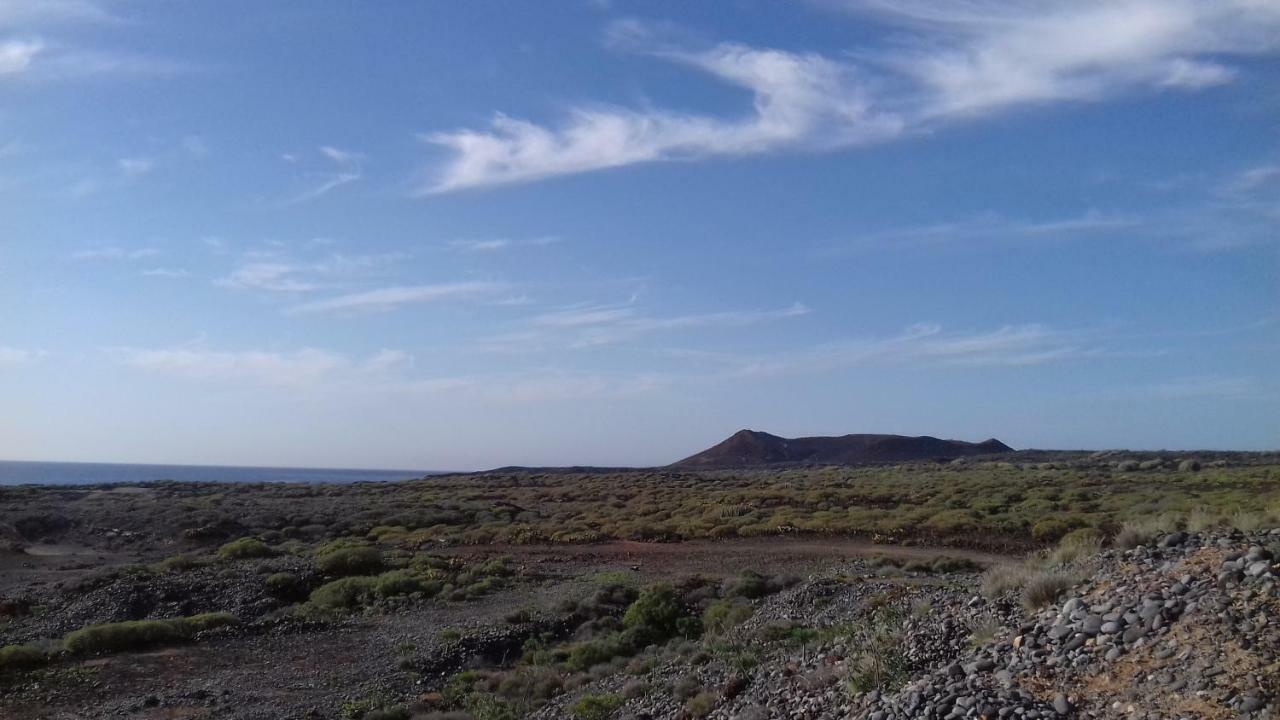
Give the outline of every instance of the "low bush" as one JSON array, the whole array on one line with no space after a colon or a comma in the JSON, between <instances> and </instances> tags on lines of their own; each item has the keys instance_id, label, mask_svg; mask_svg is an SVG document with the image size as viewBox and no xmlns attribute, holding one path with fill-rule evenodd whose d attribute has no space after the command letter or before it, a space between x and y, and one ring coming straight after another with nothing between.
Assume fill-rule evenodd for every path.
<instances>
[{"instance_id":1,"label":"low bush","mask_svg":"<svg viewBox=\"0 0 1280 720\"><path fill-rule=\"evenodd\" d=\"M1046 518L1034 524L1031 529L1032 538L1038 542L1053 542L1057 541L1068 533L1071 529L1066 522L1057 518Z\"/></svg>"},{"instance_id":2,"label":"low bush","mask_svg":"<svg viewBox=\"0 0 1280 720\"><path fill-rule=\"evenodd\" d=\"M688 699L684 706L686 714L691 718L699 719L708 717L714 710L720 700L720 696L714 692L707 691L699 693Z\"/></svg>"},{"instance_id":3,"label":"low bush","mask_svg":"<svg viewBox=\"0 0 1280 720\"><path fill-rule=\"evenodd\" d=\"M400 595L406 595L422 591L424 587L420 579L407 571L395 570L376 576L373 588L374 594L381 598L385 598Z\"/></svg>"},{"instance_id":4,"label":"low bush","mask_svg":"<svg viewBox=\"0 0 1280 720\"><path fill-rule=\"evenodd\" d=\"M154 566L154 569L159 572L179 572L189 570L204 565L206 561L183 554L179 554L167 558Z\"/></svg>"},{"instance_id":5,"label":"low bush","mask_svg":"<svg viewBox=\"0 0 1280 720\"><path fill-rule=\"evenodd\" d=\"M1006 563L992 566L983 574L981 584L981 592L986 598L994 599L1016 590L1020 590L1026 583L1029 575L1027 567L1023 564Z\"/></svg>"},{"instance_id":6,"label":"low bush","mask_svg":"<svg viewBox=\"0 0 1280 720\"><path fill-rule=\"evenodd\" d=\"M0 647L0 673L33 669L46 663L49 658L45 651L34 645L27 644L25 645L11 645Z\"/></svg>"},{"instance_id":7,"label":"low bush","mask_svg":"<svg viewBox=\"0 0 1280 720\"><path fill-rule=\"evenodd\" d=\"M570 713L578 720L606 720L619 708L624 704L623 698L614 694L589 694L584 696L570 707Z\"/></svg>"},{"instance_id":8,"label":"low bush","mask_svg":"<svg viewBox=\"0 0 1280 720\"><path fill-rule=\"evenodd\" d=\"M1049 570L1034 573L1028 579L1023 589L1022 597L1023 605L1029 610L1034 610L1054 602L1065 591L1077 583L1077 579L1072 575L1061 571Z\"/></svg>"},{"instance_id":9,"label":"low bush","mask_svg":"<svg viewBox=\"0 0 1280 720\"><path fill-rule=\"evenodd\" d=\"M1142 545L1150 544L1160 534L1171 531L1177 527L1172 514L1167 513L1161 516L1125 522L1113 540L1115 547L1123 549L1129 549Z\"/></svg>"},{"instance_id":10,"label":"low bush","mask_svg":"<svg viewBox=\"0 0 1280 720\"><path fill-rule=\"evenodd\" d=\"M355 576L342 578L322 585L310 593L310 602L319 607L329 609L354 609L368 600L372 596L376 578L369 576Z\"/></svg>"},{"instance_id":11,"label":"low bush","mask_svg":"<svg viewBox=\"0 0 1280 720\"><path fill-rule=\"evenodd\" d=\"M287 572L279 572L267 576L263 581L269 593L278 598L285 599L295 599L301 596L305 590L303 582L297 575Z\"/></svg>"},{"instance_id":12,"label":"low bush","mask_svg":"<svg viewBox=\"0 0 1280 720\"><path fill-rule=\"evenodd\" d=\"M679 621L684 614L674 590L671 586L663 584L645 589L626 611L622 619L624 627L634 631L640 643L645 644L667 639L677 633Z\"/></svg>"},{"instance_id":13,"label":"low bush","mask_svg":"<svg viewBox=\"0 0 1280 720\"><path fill-rule=\"evenodd\" d=\"M200 632L238 623L238 619L227 613L207 613L188 617L158 620L143 620L93 625L68 633L63 640L63 645L67 651L76 654L98 654L139 649L159 644L189 641Z\"/></svg>"},{"instance_id":14,"label":"low bush","mask_svg":"<svg viewBox=\"0 0 1280 720\"><path fill-rule=\"evenodd\" d=\"M226 543L217 550L218 557L224 560L235 560L268 557L273 554L269 546L257 538L246 537Z\"/></svg>"},{"instance_id":15,"label":"low bush","mask_svg":"<svg viewBox=\"0 0 1280 720\"><path fill-rule=\"evenodd\" d=\"M1058 546L1048 556L1049 565L1063 565L1076 563L1083 559L1094 556L1102 550L1103 536L1101 532L1093 528L1080 528L1069 533L1060 540Z\"/></svg>"},{"instance_id":16,"label":"low bush","mask_svg":"<svg viewBox=\"0 0 1280 720\"><path fill-rule=\"evenodd\" d=\"M379 572L383 567L383 560L381 554L376 548L368 546L346 546L321 551L316 556L316 567L325 574L340 577L370 575Z\"/></svg>"},{"instance_id":17,"label":"low bush","mask_svg":"<svg viewBox=\"0 0 1280 720\"><path fill-rule=\"evenodd\" d=\"M702 690L702 686L700 682L697 678L690 675L684 675L675 681L672 686L672 695L677 699L683 701L687 700L693 697Z\"/></svg>"},{"instance_id":18,"label":"low bush","mask_svg":"<svg viewBox=\"0 0 1280 720\"><path fill-rule=\"evenodd\" d=\"M704 612L702 618L702 624L706 633L713 637L717 637L747 620L753 613L753 608L749 603L735 598L725 598L710 605Z\"/></svg>"}]
</instances>

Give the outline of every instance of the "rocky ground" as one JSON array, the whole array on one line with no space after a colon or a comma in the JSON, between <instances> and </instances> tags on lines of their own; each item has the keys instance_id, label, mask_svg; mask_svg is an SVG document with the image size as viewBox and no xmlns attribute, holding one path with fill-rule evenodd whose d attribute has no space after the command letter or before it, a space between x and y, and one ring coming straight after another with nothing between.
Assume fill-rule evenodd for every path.
<instances>
[{"instance_id":1,"label":"rocky ground","mask_svg":"<svg viewBox=\"0 0 1280 720\"><path fill-rule=\"evenodd\" d=\"M92 718L179 718L385 720L515 720L522 718L725 720L852 718L1280 718L1280 529L1252 514L1249 531L1215 529L1222 521L1202 516L1163 517L1164 530L1124 523L1105 531L1079 526L1056 550L1014 555L963 547L910 546L865 538L797 534L661 543L620 540L573 543L449 543L418 539L342 512L347 501L374 517L413 515L412 486L271 490L268 506L239 488L157 486L138 489L20 490L0 516L0 718L17 720ZM79 629L225 615L229 618L180 633L79 647L71 639ZM325 564L333 552L372 554L369 569ZM335 601L331 590L346 583L362 589ZM555 505L560 491L544 489L543 503ZM313 504L287 515L289 499Z\"/></svg>"},{"instance_id":2,"label":"rocky ground","mask_svg":"<svg viewBox=\"0 0 1280 720\"><path fill-rule=\"evenodd\" d=\"M1152 545L1125 551L1107 550L1085 562L1089 579L1066 590L1058 602L1030 613L1009 595L989 599L979 595L972 577L927 584L880 578L815 578L762 601L751 619L735 630L733 636L759 655L748 668L717 658L700 664L675 656L643 676L620 673L597 681L582 692L632 696L616 713L619 718L871 718L1280 718L1280 530L1249 533L1172 533ZM768 640L762 630L780 625L815 628L817 637L806 644ZM571 717L574 696L567 696L538 712L540 718ZM861 692L850 685L878 669L893 682ZM691 692L679 693L681 684L711 693L710 710L690 705ZM889 646L866 630L881 621L876 613L891 619Z\"/></svg>"}]
</instances>

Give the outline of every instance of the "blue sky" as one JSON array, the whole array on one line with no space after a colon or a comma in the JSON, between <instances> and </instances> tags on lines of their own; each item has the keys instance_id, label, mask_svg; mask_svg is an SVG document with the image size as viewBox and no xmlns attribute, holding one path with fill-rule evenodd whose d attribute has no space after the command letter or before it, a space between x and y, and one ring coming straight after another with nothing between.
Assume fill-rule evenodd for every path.
<instances>
[{"instance_id":1,"label":"blue sky","mask_svg":"<svg viewBox=\"0 0 1280 720\"><path fill-rule=\"evenodd\" d=\"M746 426L785 435L890 432L1005 441L1017 447L1274 448L1280 445L1280 3L1274 0L969 2L625 3L305 3L0 0L0 458L17 459L469 469L508 464L652 464L673 461Z\"/></svg>"}]
</instances>

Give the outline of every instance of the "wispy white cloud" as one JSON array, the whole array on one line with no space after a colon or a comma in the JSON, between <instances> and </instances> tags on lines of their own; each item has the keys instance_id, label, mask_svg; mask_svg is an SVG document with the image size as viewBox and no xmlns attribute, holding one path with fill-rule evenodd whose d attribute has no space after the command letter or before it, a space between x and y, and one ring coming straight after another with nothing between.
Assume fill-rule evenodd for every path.
<instances>
[{"instance_id":1,"label":"wispy white cloud","mask_svg":"<svg viewBox=\"0 0 1280 720\"><path fill-rule=\"evenodd\" d=\"M312 348L305 348L290 352L256 351L231 352L179 347L158 349L130 348L117 348L107 351L118 363L141 370L196 380L237 381L249 381L282 386L299 386L312 384L340 370L350 368L353 363L342 355Z\"/></svg>"},{"instance_id":2,"label":"wispy white cloud","mask_svg":"<svg viewBox=\"0 0 1280 720\"><path fill-rule=\"evenodd\" d=\"M1252 167L1240 172L1227 186L1226 191L1234 193L1246 193L1254 191L1270 183L1280 182L1280 164L1270 164Z\"/></svg>"},{"instance_id":3,"label":"wispy white cloud","mask_svg":"<svg viewBox=\"0 0 1280 720\"><path fill-rule=\"evenodd\" d=\"M727 365L726 374L733 377L747 377L830 371L842 368L872 366L907 367L1010 367L1042 365L1076 359L1101 357L1108 353L1107 347L1087 332L1065 331L1038 324L1002 326L993 330L970 332L945 331L940 325L916 324L890 337L858 339L752 358L730 358L722 361Z\"/></svg>"},{"instance_id":4,"label":"wispy white cloud","mask_svg":"<svg viewBox=\"0 0 1280 720\"><path fill-rule=\"evenodd\" d=\"M486 337L475 348L482 351L506 353L593 347L621 343L654 334L704 328L734 328L807 315L811 312L809 308L798 302L786 308L767 310L733 311L662 316L646 315L633 306L575 306L538 314L528 319L525 328L512 332Z\"/></svg>"},{"instance_id":5,"label":"wispy white cloud","mask_svg":"<svg viewBox=\"0 0 1280 720\"><path fill-rule=\"evenodd\" d=\"M1199 2L1192 0L1050 0L1033 3L1014 3L985 0L961 3L934 2L927 0L851 0L848 8L904 27L911 36L903 45L876 54L876 60L913 82L923 118L981 114L1013 106L1053 102L1101 100L1138 87L1195 89L1231 81L1235 72L1220 62L1223 56L1274 53L1280 45L1280 8L1273 3L1242 0Z\"/></svg>"},{"instance_id":6,"label":"wispy white cloud","mask_svg":"<svg viewBox=\"0 0 1280 720\"><path fill-rule=\"evenodd\" d=\"M789 147L843 147L880 140L900 133L903 121L894 114L872 110L857 73L849 66L815 55L723 44L703 52L663 51L654 54L747 90L753 95L752 111L744 118L728 119L669 111L590 107L573 107L565 124L553 129L498 113L488 129L429 133L423 140L452 151L452 159L419 189L425 194L533 180L643 162L758 153Z\"/></svg>"},{"instance_id":7,"label":"wispy white cloud","mask_svg":"<svg viewBox=\"0 0 1280 720\"><path fill-rule=\"evenodd\" d=\"M287 202L292 203L302 203L317 199L340 187L357 181L363 178L363 167L366 157L361 153L343 150L330 146L321 146L318 151L329 163L329 169L310 173L307 177L313 186L296 195ZM298 157L287 154L281 157L290 162L296 162Z\"/></svg>"},{"instance_id":8,"label":"wispy white cloud","mask_svg":"<svg viewBox=\"0 0 1280 720\"><path fill-rule=\"evenodd\" d=\"M1197 376L1180 378L1139 388L1142 393L1168 399L1201 399L1218 398L1237 399L1257 396L1263 392L1263 387L1255 378L1232 376Z\"/></svg>"},{"instance_id":9,"label":"wispy white cloud","mask_svg":"<svg viewBox=\"0 0 1280 720\"><path fill-rule=\"evenodd\" d=\"M70 23L110 23L119 22L118 18L107 10L101 3L84 0L0 0L0 30L51 26Z\"/></svg>"},{"instance_id":10,"label":"wispy white cloud","mask_svg":"<svg viewBox=\"0 0 1280 720\"><path fill-rule=\"evenodd\" d=\"M190 274L186 269L178 268L157 267L144 270L139 274L145 277L151 277L171 279L187 278Z\"/></svg>"},{"instance_id":11,"label":"wispy white cloud","mask_svg":"<svg viewBox=\"0 0 1280 720\"><path fill-rule=\"evenodd\" d=\"M900 28L889 45L855 48L842 60L804 53L726 43L698 52L658 44L643 25L628 24L629 45L751 92L753 108L743 117L728 117L651 108L573 107L564 122L548 126L498 113L486 128L429 133L422 139L449 152L446 162L430 171L420 190L427 194L529 181L645 162L754 154L777 151L838 149L885 141L961 118L973 118L1021 106L1100 100L1141 89L1191 91L1233 81L1237 70L1225 63L1238 56L1275 54L1280 48L1280 5L1256 0L1048 0L1032 3L977 0L957 4L930 0L851 0L843 5L855 13Z\"/></svg>"},{"instance_id":12,"label":"wispy white cloud","mask_svg":"<svg viewBox=\"0 0 1280 720\"><path fill-rule=\"evenodd\" d=\"M3 346L0 346L0 368L7 367L13 367L29 365L38 361L48 355L44 351Z\"/></svg>"},{"instance_id":13,"label":"wispy white cloud","mask_svg":"<svg viewBox=\"0 0 1280 720\"><path fill-rule=\"evenodd\" d=\"M562 239L556 236L544 236L542 237L517 239L505 238L483 239L478 240L470 239L454 240L449 243L450 247L461 252L474 253L492 252L519 247L542 247L558 243Z\"/></svg>"},{"instance_id":14,"label":"wispy white cloud","mask_svg":"<svg viewBox=\"0 0 1280 720\"><path fill-rule=\"evenodd\" d=\"M288 263L268 262L251 262L240 266L229 275L216 281L218 285L230 288L292 293L306 292L318 289L320 285L297 277L304 269Z\"/></svg>"},{"instance_id":15,"label":"wispy white cloud","mask_svg":"<svg viewBox=\"0 0 1280 720\"><path fill-rule=\"evenodd\" d=\"M282 247L273 247L266 251L253 251L244 253L245 261L228 275L215 281L217 285L234 289L291 293L299 293L320 290L345 280L366 275L406 257L404 253L354 254L332 253L322 258L304 261L289 259Z\"/></svg>"},{"instance_id":16,"label":"wispy white cloud","mask_svg":"<svg viewBox=\"0 0 1280 720\"><path fill-rule=\"evenodd\" d=\"M71 253L69 257L74 260L136 260L153 257L159 254L159 249L147 247L129 249L116 246L92 246Z\"/></svg>"},{"instance_id":17,"label":"wispy white cloud","mask_svg":"<svg viewBox=\"0 0 1280 720\"><path fill-rule=\"evenodd\" d=\"M44 48L44 43L37 39L17 40L10 40L0 41L0 76L20 74L30 68L33 60Z\"/></svg>"},{"instance_id":18,"label":"wispy white cloud","mask_svg":"<svg viewBox=\"0 0 1280 720\"><path fill-rule=\"evenodd\" d=\"M479 371L448 375L418 370L415 357L401 350L385 349L364 357L319 349L219 351L205 348L203 339L189 345L165 348L114 348L106 351L119 365L193 381L238 383L245 386L262 385L293 389L378 393L450 396L494 403L515 403L596 398L615 398L718 383L732 383L772 376L821 373L861 367L892 367L910 369L937 367L970 368L1031 366L1108 356L1110 352L1089 333L1059 330L1041 325L1004 326L991 330L972 332L945 331L937 325L919 324L889 337L869 338L756 357L709 351L675 352L670 356L681 361L678 371L600 371L531 365L494 372ZM1161 392L1189 394L1246 390L1245 386L1212 380L1172 385Z\"/></svg>"},{"instance_id":19,"label":"wispy white cloud","mask_svg":"<svg viewBox=\"0 0 1280 720\"><path fill-rule=\"evenodd\" d=\"M183 137L180 143L183 150L189 155L196 158L200 158L207 157L211 151L207 142L201 135L188 135Z\"/></svg>"},{"instance_id":20,"label":"wispy white cloud","mask_svg":"<svg viewBox=\"0 0 1280 720\"><path fill-rule=\"evenodd\" d=\"M606 373L533 368L505 372L452 375L410 375L415 358L400 350L384 349L364 358L313 348L284 351L266 350L221 351L198 347L180 346L171 348L112 348L105 351L117 364L144 372L195 382L227 383L244 387L258 386L290 391L358 392L363 398L373 394L435 396L448 395L497 404L515 404L578 399L633 396L667 387L678 381L676 377L655 373Z\"/></svg>"},{"instance_id":21,"label":"wispy white cloud","mask_svg":"<svg viewBox=\"0 0 1280 720\"><path fill-rule=\"evenodd\" d=\"M156 165L156 161L151 158L121 158L118 162L118 167L122 175L126 178L136 178L149 173L155 169Z\"/></svg>"},{"instance_id":22,"label":"wispy white cloud","mask_svg":"<svg viewBox=\"0 0 1280 720\"><path fill-rule=\"evenodd\" d=\"M298 304L288 310L293 314L374 312L391 310L404 305L478 299L504 291L509 287L502 283L477 281L405 286L396 286L340 295L322 300Z\"/></svg>"},{"instance_id":23,"label":"wispy white cloud","mask_svg":"<svg viewBox=\"0 0 1280 720\"><path fill-rule=\"evenodd\" d=\"M125 52L71 48L63 46L46 45L38 63L32 63L30 70L31 74L41 79L54 80L67 80L107 78L165 79L209 71L207 67L188 62Z\"/></svg>"},{"instance_id":24,"label":"wispy white cloud","mask_svg":"<svg viewBox=\"0 0 1280 720\"><path fill-rule=\"evenodd\" d=\"M383 349L363 362L361 366L363 370L371 372L384 372L411 366L414 361L413 357L404 351L389 349Z\"/></svg>"},{"instance_id":25,"label":"wispy white cloud","mask_svg":"<svg viewBox=\"0 0 1280 720\"><path fill-rule=\"evenodd\" d=\"M992 213L956 221L889 229L863 234L833 249L833 253L854 249L895 247L899 248L926 247L954 243L993 242L1020 242L1080 237L1120 230L1129 230L1142 225L1143 219L1134 216L1105 214L1091 209L1081 215L1043 220L1031 220L1015 219Z\"/></svg>"}]
</instances>

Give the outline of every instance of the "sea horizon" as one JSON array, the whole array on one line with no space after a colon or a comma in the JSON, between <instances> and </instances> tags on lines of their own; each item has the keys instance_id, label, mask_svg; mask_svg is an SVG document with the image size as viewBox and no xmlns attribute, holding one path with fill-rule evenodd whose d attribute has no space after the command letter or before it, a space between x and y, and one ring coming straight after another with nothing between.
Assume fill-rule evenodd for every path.
<instances>
[{"instance_id":1,"label":"sea horizon","mask_svg":"<svg viewBox=\"0 0 1280 720\"><path fill-rule=\"evenodd\" d=\"M348 483L405 480L448 473L437 470L263 466L177 464L63 461L0 460L0 486L39 485L78 485L123 484L165 481L189 482L272 483Z\"/></svg>"}]
</instances>

